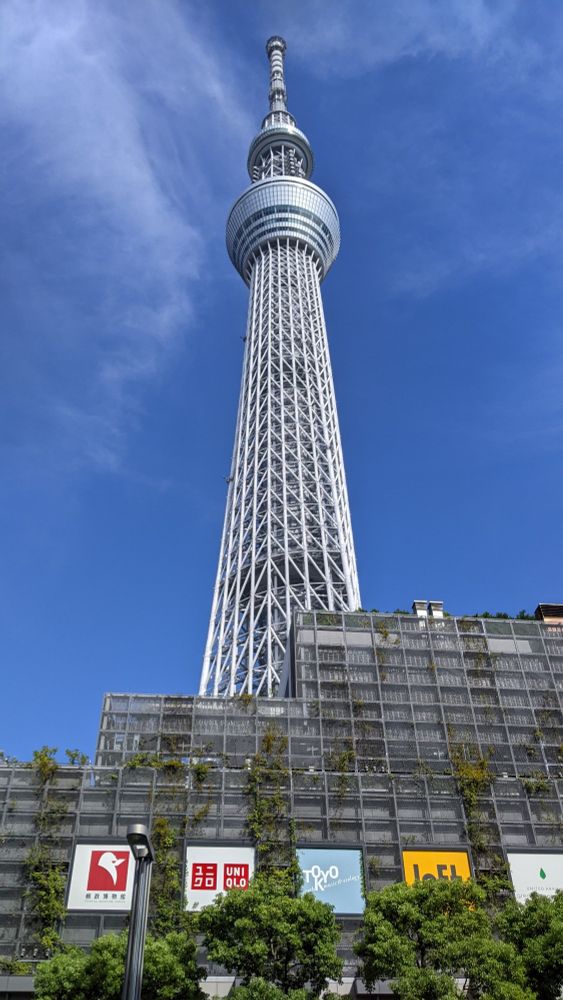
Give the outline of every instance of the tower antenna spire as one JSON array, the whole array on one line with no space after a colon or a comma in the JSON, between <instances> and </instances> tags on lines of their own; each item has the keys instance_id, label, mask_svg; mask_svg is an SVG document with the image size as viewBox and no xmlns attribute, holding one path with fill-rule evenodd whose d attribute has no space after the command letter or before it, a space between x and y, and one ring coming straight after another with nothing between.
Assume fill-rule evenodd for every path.
<instances>
[{"instance_id":1,"label":"tower antenna spire","mask_svg":"<svg viewBox=\"0 0 563 1000\"><path fill-rule=\"evenodd\" d=\"M279 36L271 36L266 43L266 51L270 61L270 75L269 98L271 112L280 111L287 111L287 95L284 76L284 55L287 46L285 40Z\"/></svg>"}]
</instances>

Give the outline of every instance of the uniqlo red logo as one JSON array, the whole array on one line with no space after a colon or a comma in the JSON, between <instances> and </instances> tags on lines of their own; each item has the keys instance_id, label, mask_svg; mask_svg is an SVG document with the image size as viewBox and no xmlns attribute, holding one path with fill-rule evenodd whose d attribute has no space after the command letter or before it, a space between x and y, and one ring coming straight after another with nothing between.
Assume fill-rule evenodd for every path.
<instances>
[{"instance_id":1,"label":"uniqlo red logo","mask_svg":"<svg viewBox=\"0 0 563 1000\"><path fill-rule=\"evenodd\" d=\"M217 863L211 863L193 862L192 869L191 888L198 890L217 890Z\"/></svg>"},{"instance_id":2,"label":"uniqlo red logo","mask_svg":"<svg viewBox=\"0 0 563 1000\"><path fill-rule=\"evenodd\" d=\"M223 886L224 890L235 888L247 889L249 882L249 864L231 864L225 863L224 867Z\"/></svg>"},{"instance_id":3,"label":"uniqlo red logo","mask_svg":"<svg viewBox=\"0 0 563 1000\"><path fill-rule=\"evenodd\" d=\"M129 863L131 855L129 850L118 851L104 850L93 850L91 856L86 891L103 891L124 892L126 888Z\"/></svg>"}]
</instances>

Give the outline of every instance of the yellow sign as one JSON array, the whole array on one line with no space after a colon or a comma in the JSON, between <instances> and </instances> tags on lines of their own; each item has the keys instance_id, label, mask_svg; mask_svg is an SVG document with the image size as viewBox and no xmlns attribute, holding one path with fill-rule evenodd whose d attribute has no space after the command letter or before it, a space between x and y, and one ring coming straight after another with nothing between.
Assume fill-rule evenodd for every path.
<instances>
[{"instance_id":1,"label":"yellow sign","mask_svg":"<svg viewBox=\"0 0 563 1000\"><path fill-rule=\"evenodd\" d=\"M405 881L410 885L423 880L468 880L471 876L471 871L468 853L464 850L445 851L441 850L403 850L403 861Z\"/></svg>"}]
</instances>

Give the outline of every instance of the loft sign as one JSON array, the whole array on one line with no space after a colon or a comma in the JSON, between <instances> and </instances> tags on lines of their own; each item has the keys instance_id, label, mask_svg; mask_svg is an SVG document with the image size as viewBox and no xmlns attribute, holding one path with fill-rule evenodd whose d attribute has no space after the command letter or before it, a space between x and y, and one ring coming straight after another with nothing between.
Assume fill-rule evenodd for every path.
<instances>
[{"instance_id":1,"label":"loft sign","mask_svg":"<svg viewBox=\"0 0 563 1000\"><path fill-rule=\"evenodd\" d=\"M447 864L436 864L436 875L431 872L427 872L421 876L420 872L419 865L414 862L413 867L414 881L435 880L448 880L453 881L458 880L462 880L462 876L457 874L455 864L445 865Z\"/></svg>"},{"instance_id":2,"label":"loft sign","mask_svg":"<svg viewBox=\"0 0 563 1000\"><path fill-rule=\"evenodd\" d=\"M471 877L471 870L468 852L464 850L447 851L433 850L403 850L403 864L405 881L411 885L421 881L445 880L449 881L466 880Z\"/></svg>"}]
</instances>

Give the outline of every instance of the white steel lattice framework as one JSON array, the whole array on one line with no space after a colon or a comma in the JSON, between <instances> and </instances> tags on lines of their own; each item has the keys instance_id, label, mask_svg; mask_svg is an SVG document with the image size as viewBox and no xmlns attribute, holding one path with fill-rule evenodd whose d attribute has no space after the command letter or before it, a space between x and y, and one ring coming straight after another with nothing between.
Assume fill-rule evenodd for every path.
<instances>
[{"instance_id":1,"label":"white steel lattice framework","mask_svg":"<svg viewBox=\"0 0 563 1000\"><path fill-rule=\"evenodd\" d=\"M357 609L360 599L347 493L320 285L338 252L340 240L338 216L330 199L308 179L314 162L308 141L287 110L283 66L284 40L276 36L266 43L270 62L270 111L249 150L248 168L253 183L232 207L227 226L227 245L231 260L251 289L241 392L221 549L199 694L230 696L236 693L274 694L278 684L293 609Z\"/></svg>"}]
</instances>

